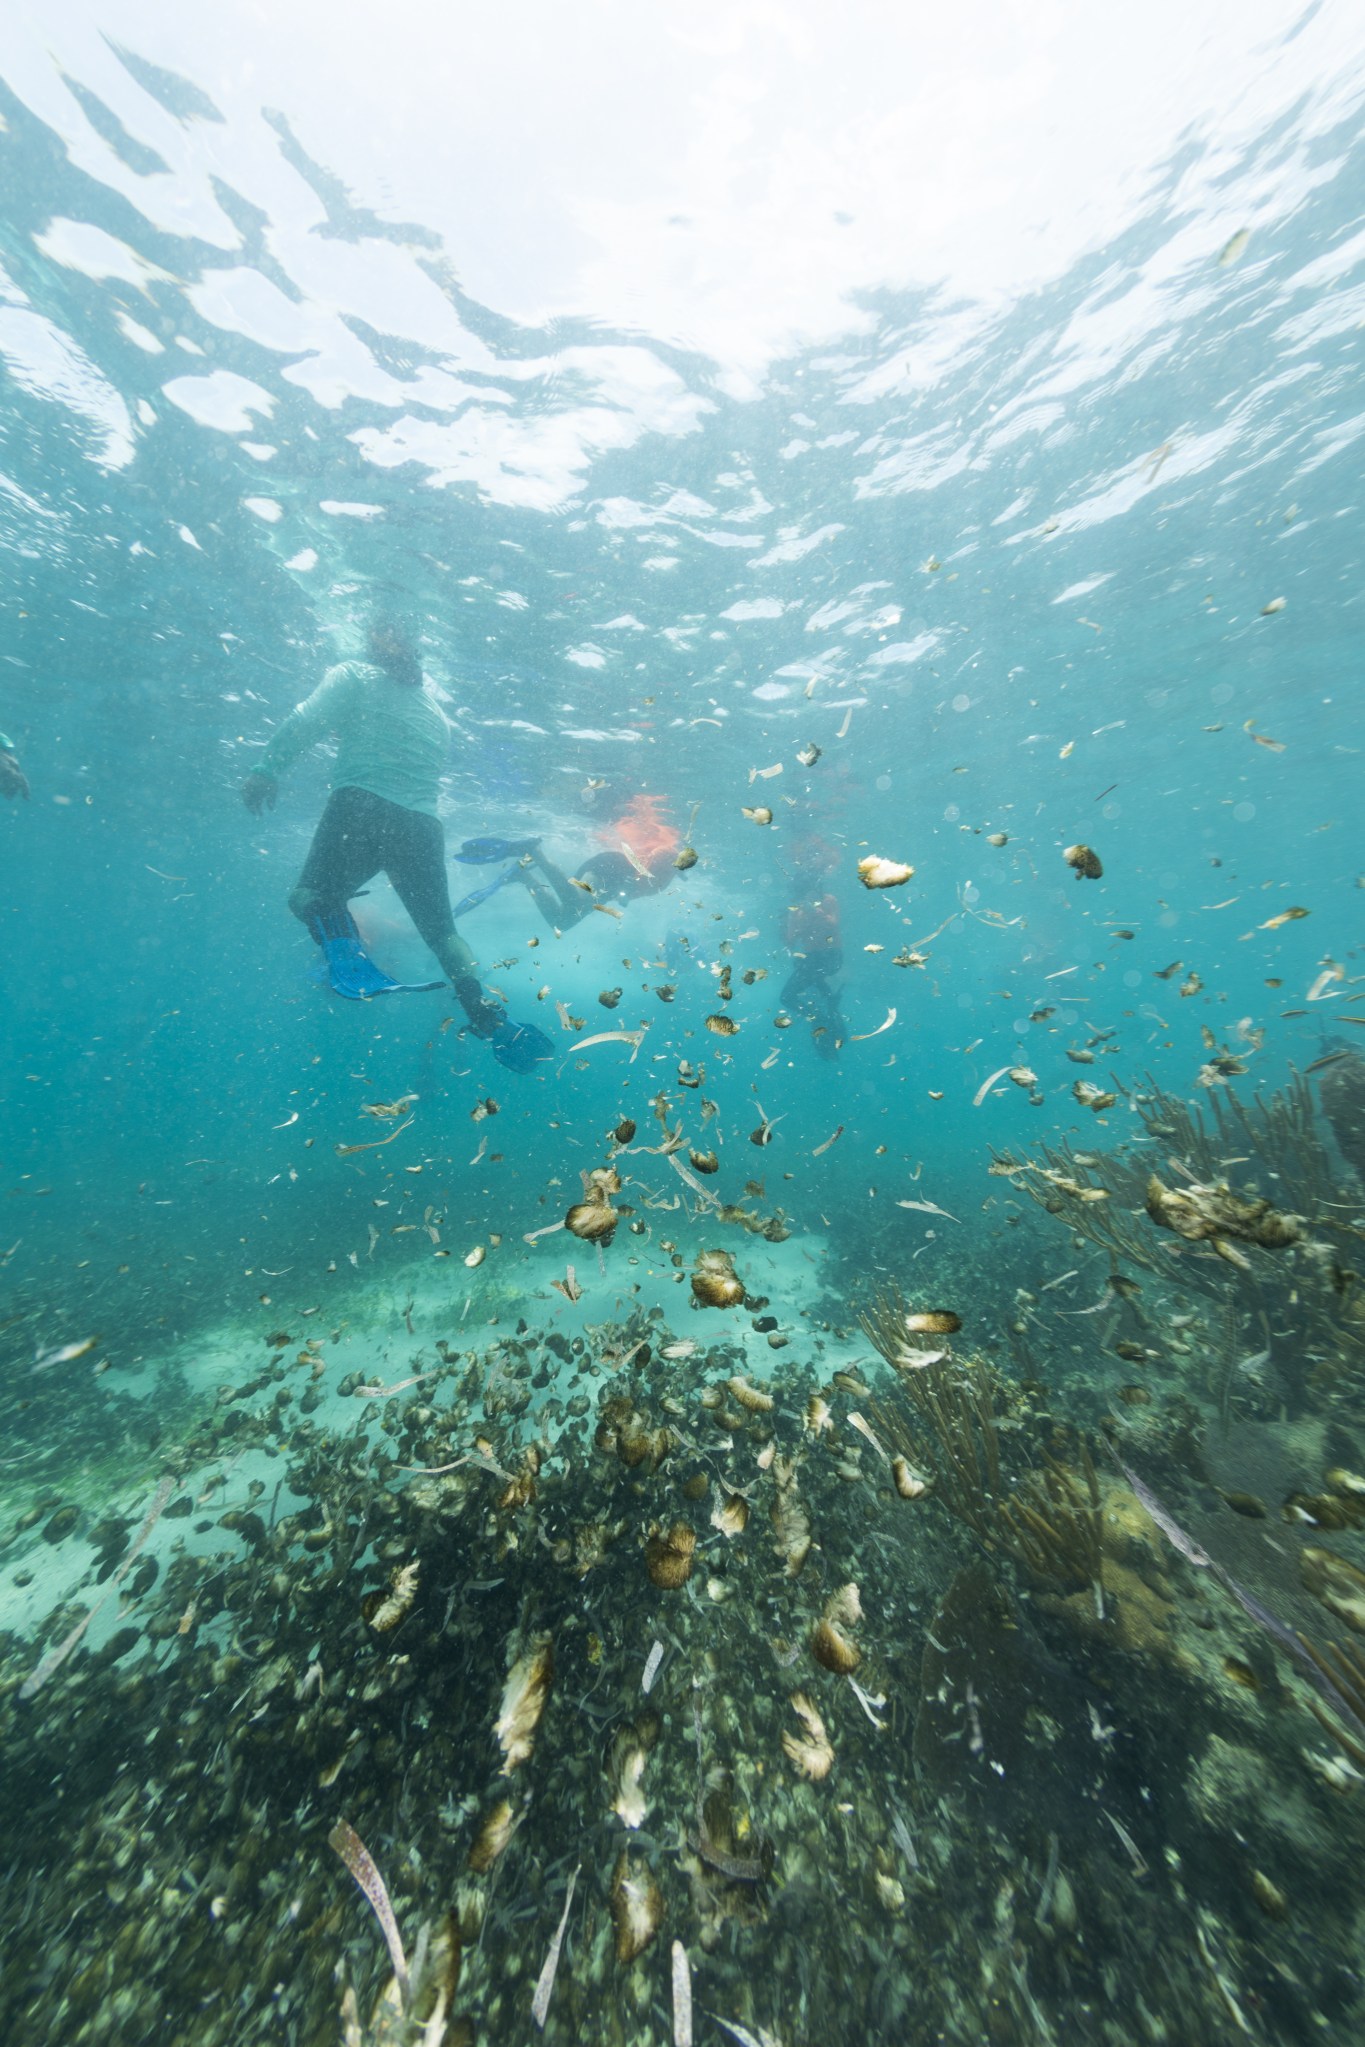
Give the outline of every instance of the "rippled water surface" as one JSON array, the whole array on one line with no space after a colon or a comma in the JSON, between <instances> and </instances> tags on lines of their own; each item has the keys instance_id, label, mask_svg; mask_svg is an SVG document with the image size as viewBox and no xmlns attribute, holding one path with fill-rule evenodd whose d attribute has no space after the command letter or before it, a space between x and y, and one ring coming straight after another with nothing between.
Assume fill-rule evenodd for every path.
<instances>
[{"instance_id":1,"label":"rippled water surface","mask_svg":"<svg viewBox=\"0 0 1365 2047\"><path fill-rule=\"evenodd\" d=\"M979 0L944 19L754 3L676 17L609 4L471 21L428 7L73 4L10 25L0 61L0 716L4 865L0 1557L4 2038L18 2042L759 2042L1308 2042L1365 2024L1365 998L1359 657L1365 31L1343 0L1150 9L1140 20ZM446 987L342 1000L290 902L336 763L323 746L281 773L275 808L244 806L272 733L380 619L396 623L451 728L438 805L459 929L498 1011L545 1034L544 1058L510 1072ZM383 873L351 901L366 954L402 983L440 971Z\"/></svg>"}]
</instances>

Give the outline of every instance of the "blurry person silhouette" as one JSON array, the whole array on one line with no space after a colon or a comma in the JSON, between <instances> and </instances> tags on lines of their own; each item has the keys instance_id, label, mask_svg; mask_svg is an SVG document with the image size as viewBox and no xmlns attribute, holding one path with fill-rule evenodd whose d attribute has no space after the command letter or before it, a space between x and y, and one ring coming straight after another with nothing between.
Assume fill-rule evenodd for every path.
<instances>
[{"instance_id":1,"label":"blurry person silhouette","mask_svg":"<svg viewBox=\"0 0 1365 2047\"><path fill-rule=\"evenodd\" d=\"M599 903L621 906L658 893L668 886L676 871L672 858L681 843L679 832L659 815L664 799L641 791L628 800L619 814L595 833L604 849L588 857L571 877L541 852L539 841L467 840L455 857L471 863L514 857L521 861L513 877L524 882L538 910L552 928L562 931L577 925Z\"/></svg>"},{"instance_id":2,"label":"blurry person silhouette","mask_svg":"<svg viewBox=\"0 0 1365 2047\"><path fill-rule=\"evenodd\" d=\"M30 795L29 784L20 765L17 748L8 737L0 732L0 796L12 800L19 797L29 800Z\"/></svg>"},{"instance_id":3,"label":"blurry person silhouette","mask_svg":"<svg viewBox=\"0 0 1365 2047\"><path fill-rule=\"evenodd\" d=\"M840 907L823 884L839 863L837 850L812 832L796 842L792 854L796 900L788 905L783 928L784 943L795 964L781 991L781 1003L810 1023L815 1050L825 1060L837 1058L846 1030L835 981L843 965Z\"/></svg>"},{"instance_id":4,"label":"blurry person silhouette","mask_svg":"<svg viewBox=\"0 0 1365 2047\"><path fill-rule=\"evenodd\" d=\"M282 722L242 786L242 800L255 817L276 806L279 773L328 736L338 742L332 788L289 905L320 947L332 991L353 1001L443 985L396 983L368 958L347 904L377 873L384 870L420 935L447 975L475 1034L491 1043L495 1058L521 1072L552 1052L536 1027L515 1024L476 979L474 955L456 931L447 882L443 831L437 809L439 782L449 749L449 725L422 671L410 632L395 618L378 614L368 627L367 660L344 661L328 670L316 690Z\"/></svg>"}]
</instances>

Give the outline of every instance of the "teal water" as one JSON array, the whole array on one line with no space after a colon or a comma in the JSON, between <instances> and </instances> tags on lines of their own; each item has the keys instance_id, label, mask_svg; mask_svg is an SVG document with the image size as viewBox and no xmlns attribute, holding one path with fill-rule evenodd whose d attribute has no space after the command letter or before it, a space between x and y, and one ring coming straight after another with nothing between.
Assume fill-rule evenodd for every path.
<instances>
[{"instance_id":1,"label":"teal water","mask_svg":"<svg viewBox=\"0 0 1365 2047\"><path fill-rule=\"evenodd\" d=\"M1364 47L1350 8L1319 3L1175 28L1168 56L1006 10L909 46L868 18L838 44L801 9L639 30L605 9L572 38L546 17L521 56L399 11L392 38L261 22L243 8L192 32L145 8L85 6L16 30L0 66L0 717L32 792L4 805L2 1480L6 2038L334 2039L349 1981L366 2039L421 2037L374 2012L384 1951L325 1835L348 1818L386 1871L406 1937L454 1912L467 1954L446 2037L521 2041L571 1869L582 1865L545 2037L682 2041L673 1941L696 1982L696 2039L1303 2040L1359 2027L1364 1676L1353 1473L1365 1469L1359 1258L1365 1141L1359 660ZM485 981L556 1053L529 1078L501 1071L442 992L355 1006L330 997L286 904L328 787L318 755L253 819L237 788L280 718L361 642L375 608L407 617L452 723L445 836L536 836L569 869L641 790L698 855L660 894L554 935L515 882L461 921ZM886 1290L961 1318L960 1368L994 1375L1008 1490L1093 1448L1114 1527L1095 1604L944 1505L900 1503L835 1370L896 1390L857 1319ZM490 1882L469 1875L471 1835L500 1782L492 1727L505 1668L547 1630L558 1665L522 1826ZM622 1117L720 1156L700 1196L656 1151L619 1155L631 1219L604 1248L552 1233ZM698 1471L753 1494L739 1541L695 1513L718 1596L651 1583L640 1556ZM111 1517L127 1551L165 1473L198 1504L148 1536L160 1585L117 1596L36 1696L21 1683L98 1594ZM1142 1208L1149 1173L1299 1217L1287 1249L1236 1224L1181 1237ZM667 1647L641 1846L606 1794L652 1640ZM357 1602L415 1553L429 1589L361 1710L340 1673L379 1650ZM843 949L824 1023L787 1000L793 907L831 895ZM860 1583L871 1710L801 1647L829 1592ZM583 1419L621 1389L679 1441L650 1486ZM783 1569L765 1439L799 1464L818 1530L815 1574ZM611 1895L624 1841L667 1900L664 1932L624 1959ZM425 979L432 963L382 880L354 908L389 971ZM841 1758L809 1786L782 1759L791 1690L817 1697ZM1281 1633L1144 1521L1116 1460L1136 1470ZM770 1382L777 1409L736 1416L721 1471L698 1394L739 1370ZM738 1789L727 1854L772 1850L759 1883L697 1854L723 1751ZM735 1256L750 1308L693 1314L685 1275L716 1244ZM494 1459L443 1518L388 1463L453 1462ZM1326 1732L1285 1629L1341 1646ZM621 1528L599 1579L554 1553L587 1523ZM371 1718L350 1775L307 1719L328 1686L342 1736ZM535 1435L546 1445L539 1506L497 1497ZM433 1372L432 1408L352 1394ZM829 1395L847 1470L802 1415ZM272 1502L260 1543L212 1516ZM868 855L912 866L903 886L863 887ZM363 1111L412 1094L412 1123L379 1151L393 1124ZM456 898L491 871L451 864Z\"/></svg>"}]
</instances>

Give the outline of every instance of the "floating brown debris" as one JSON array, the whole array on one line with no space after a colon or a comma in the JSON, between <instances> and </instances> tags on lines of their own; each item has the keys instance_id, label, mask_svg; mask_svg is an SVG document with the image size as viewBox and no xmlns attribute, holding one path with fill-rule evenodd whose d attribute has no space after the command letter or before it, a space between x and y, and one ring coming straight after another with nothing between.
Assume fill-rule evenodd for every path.
<instances>
[{"instance_id":1,"label":"floating brown debris","mask_svg":"<svg viewBox=\"0 0 1365 2047\"><path fill-rule=\"evenodd\" d=\"M708 1014L704 1020L705 1027L715 1035L727 1037L738 1034L739 1026L732 1018L723 1013Z\"/></svg>"},{"instance_id":2,"label":"floating brown debris","mask_svg":"<svg viewBox=\"0 0 1365 2047\"><path fill-rule=\"evenodd\" d=\"M651 1581L662 1589L679 1589L688 1579L693 1571L696 1536L690 1524L684 1521L675 1521L666 1531L652 1530L646 1544L646 1563Z\"/></svg>"},{"instance_id":3,"label":"floating brown debris","mask_svg":"<svg viewBox=\"0 0 1365 2047\"><path fill-rule=\"evenodd\" d=\"M952 1311L942 1310L908 1312L902 1317L906 1331L911 1334L949 1335L959 1332L962 1326L961 1317Z\"/></svg>"},{"instance_id":4,"label":"floating brown debris","mask_svg":"<svg viewBox=\"0 0 1365 2047\"><path fill-rule=\"evenodd\" d=\"M864 886L871 890L882 889L904 885L911 879L915 871L911 865L877 856L868 855L858 861L858 875Z\"/></svg>"},{"instance_id":5,"label":"floating brown debris","mask_svg":"<svg viewBox=\"0 0 1365 2047\"><path fill-rule=\"evenodd\" d=\"M1180 1189L1168 1187L1153 1173L1145 1186L1145 1205L1151 1221L1191 1242L1205 1242L1228 1262L1246 1269L1249 1263L1234 1247L1235 1242L1250 1243L1266 1249L1278 1249L1300 1243L1304 1231L1300 1217L1276 1211L1264 1198L1246 1202L1224 1183L1194 1184Z\"/></svg>"},{"instance_id":6,"label":"floating brown debris","mask_svg":"<svg viewBox=\"0 0 1365 2047\"><path fill-rule=\"evenodd\" d=\"M740 1305L744 1298L744 1287L736 1272L733 1257L723 1249L699 1251L691 1280L691 1292L698 1305L706 1307L729 1308Z\"/></svg>"},{"instance_id":7,"label":"floating brown debris","mask_svg":"<svg viewBox=\"0 0 1365 2047\"><path fill-rule=\"evenodd\" d=\"M719 1163L717 1154L713 1151L699 1151L695 1149L689 1149L689 1161L694 1170L701 1174L710 1175L718 1171Z\"/></svg>"},{"instance_id":8,"label":"floating brown debris","mask_svg":"<svg viewBox=\"0 0 1365 2047\"><path fill-rule=\"evenodd\" d=\"M406 1617L416 1597L420 1573L418 1563L413 1562L394 1570L387 1594L371 1593L362 1603L362 1614L369 1626L377 1632L389 1632Z\"/></svg>"},{"instance_id":9,"label":"floating brown debris","mask_svg":"<svg viewBox=\"0 0 1365 2047\"><path fill-rule=\"evenodd\" d=\"M745 807L741 808L745 817L756 824L762 826L770 825L773 820L773 811L766 806Z\"/></svg>"},{"instance_id":10,"label":"floating brown debris","mask_svg":"<svg viewBox=\"0 0 1365 2047\"><path fill-rule=\"evenodd\" d=\"M1077 843L1063 849L1063 858L1079 878L1100 879L1103 873L1103 868L1099 857L1089 845Z\"/></svg>"},{"instance_id":11,"label":"floating brown debris","mask_svg":"<svg viewBox=\"0 0 1365 2047\"><path fill-rule=\"evenodd\" d=\"M1078 1103L1096 1113L1100 1113L1114 1106L1117 1100L1116 1094L1105 1090L1088 1081L1080 1080L1073 1083L1072 1093Z\"/></svg>"},{"instance_id":12,"label":"floating brown debris","mask_svg":"<svg viewBox=\"0 0 1365 2047\"><path fill-rule=\"evenodd\" d=\"M675 857L673 865L679 871L686 871L697 864L698 856L694 848L689 845L681 848Z\"/></svg>"},{"instance_id":13,"label":"floating brown debris","mask_svg":"<svg viewBox=\"0 0 1365 2047\"><path fill-rule=\"evenodd\" d=\"M586 1241L608 1243L620 1220L616 1211L607 1201L586 1201L572 1205L565 1216L565 1225L571 1233Z\"/></svg>"},{"instance_id":14,"label":"floating brown debris","mask_svg":"<svg viewBox=\"0 0 1365 2047\"><path fill-rule=\"evenodd\" d=\"M805 1427L816 1435L822 1432L832 1430L833 1426L832 1412L827 1401L821 1395L812 1395L808 1401L805 1412Z\"/></svg>"},{"instance_id":15,"label":"floating brown debris","mask_svg":"<svg viewBox=\"0 0 1365 2047\"><path fill-rule=\"evenodd\" d=\"M836 1758L822 1717L806 1694L796 1693L790 1700L791 1708L803 1725L805 1731L800 1736L785 1730L781 1736L784 1753L800 1773L812 1781L822 1781L829 1773Z\"/></svg>"},{"instance_id":16,"label":"floating brown debris","mask_svg":"<svg viewBox=\"0 0 1365 2047\"><path fill-rule=\"evenodd\" d=\"M646 1862L623 1849L614 1871L611 1894L611 1905L615 1936L616 1960L623 1965L632 1962L650 1946L663 1921L665 1908L663 1895Z\"/></svg>"},{"instance_id":17,"label":"floating brown debris","mask_svg":"<svg viewBox=\"0 0 1365 2047\"><path fill-rule=\"evenodd\" d=\"M896 1491L901 1498L914 1501L922 1498L929 1490L931 1481L917 1470L902 1454L892 1459L891 1472Z\"/></svg>"},{"instance_id":18,"label":"floating brown debris","mask_svg":"<svg viewBox=\"0 0 1365 2047\"><path fill-rule=\"evenodd\" d=\"M600 991L597 998L600 1005L609 1010L616 1009L624 992L620 986Z\"/></svg>"},{"instance_id":19,"label":"floating brown debris","mask_svg":"<svg viewBox=\"0 0 1365 2047\"><path fill-rule=\"evenodd\" d=\"M537 1636L512 1666L504 1686L499 1716L494 1731L505 1758L501 1774L508 1775L531 1756L536 1732L547 1702L554 1675L554 1659L552 1639L547 1633Z\"/></svg>"},{"instance_id":20,"label":"floating brown debris","mask_svg":"<svg viewBox=\"0 0 1365 2047\"><path fill-rule=\"evenodd\" d=\"M863 1618L858 1586L850 1582L838 1588L826 1602L821 1618L816 1624L811 1634L811 1650L817 1662L841 1675L851 1674L861 1662L861 1653L848 1631Z\"/></svg>"},{"instance_id":21,"label":"floating brown debris","mask_svg":"<svg viewBox=\"0 0 1365 2047\"><path fill-rule=\"evenodd\" d=\"M1009 1080L1021 1088L1030 1089L1037 1086L1037 1075L1032 1069L1026 1066L1018 1066L1009 1069L1008 1076Z\"/></svg>"},{"instance_id":22,"label":"floating brown debris","mask_svg":"<svg viewBox=\"0 0 1365 2047\"><path fill-rule=\"evenodd\" d=\"M775 1403L771 1394L750 1384L743 1375L734 1375L727 1380L728 1389L736 1401L751 1412L762 1413L771 1412Z\"/></svg>"},{"instance_id":23,"label":"floating brown debris","mask_svg":"<svg viewBox=\"0 0 1365 2047\"><path fill-rule=\"evenodd\" d=\"M612 1132L613 1139L618 1145L625 1146L632 1142L636 1134L637 1126L635 1120L629 1117L623 1117L614 1128Z\"/></svg>"},{"instance_id":24,"label":"floating brown debris","mask_svg":"<svg viewBox=\"0 0 1365 2047\"><path fill-rule=\"evenodd\" d=\"M771 1512L775 1541L789 1577L798 1577L807 1559L813 1539L809 1516L799 1495L796 1463L794 1459L774 1456L770 1463L777 1493Z\"/></svg>"},{"instance_id":25,"label":"floating brown debris","mask_svg":"<svg viewBox=\"0 0 1365 2047\"><path fill-rule=\"evenodd\" d=\"M999 848L1008 843L1008 834L1004 832L997 832L986 835L986 841L991 847Z\"/></svg>"},{"instance_id":26,"label":"floating brown debris","mask_svg":"<svg viewBox=\"0 0 1365 2047\"><path fill-rule=\"evenodd\" d=\"M1357 1633L1365 1633L1365 1573L1344 1558L1324 1548L1308 1546L1299 1553L1300 1572L1305 1588L1336 1616Z\"/></svg>"},{"instance_id":27,"label":"floating brown debris","mask_svg":"<svg viewBox=\"0 0 1365 2047\"><path fill-rule=\"evenodd\" d=\"M722 1492L711 1514L711 1525L728 1539L733 1539L743 1533L747 1525L749 1514L748 1500L742 1495Z\"/></svg>"},{"instance_id":28,"label":"floating brown debris","mask_svg":"<svg viewBox=\"0 0 1365 2047\"><path fill-rule=\"evenodd\" d=\"M643 1714L639 1720L618 1730L613 1739L608 1760L608 1776L611 1789L611 1809L627 1828L638 1831L650 1811L643 1790L643 1777L649 1756L657 1741L660 1722L651 1710Z\"/></svg>"},{"instance_id":29,"label":"floating brown debris","mask_svg":"<svg viewBox=\"0 0 1365 2047\"><path fill-rule=\"evenodd\" d=\"M468 1867L476 1873L485 1873L492 1868L507 1846L516 1830L520 1819L519 1811L508 1796L498 1801L487 1815L469 1852Z\"/></svg>"}]
</instances>

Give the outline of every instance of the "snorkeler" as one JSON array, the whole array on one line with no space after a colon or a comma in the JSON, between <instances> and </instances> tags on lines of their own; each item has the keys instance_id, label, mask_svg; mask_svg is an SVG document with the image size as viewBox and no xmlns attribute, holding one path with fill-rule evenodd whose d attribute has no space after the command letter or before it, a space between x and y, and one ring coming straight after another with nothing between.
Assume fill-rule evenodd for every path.
<instances>
[{"instance_id":1,"label":"snorkeler","mask_svg":"<svg viewBox=\"0 0 1365 2047\"><path fill-rule=\"evenodd\" d=\"M568 875L541 852L539 840L515 842L491 839L466 841L456 858L472 864L515 856L521 864L499 880L521 879L548 925L560 931L576 926L599 903L623 905L667 888L676 870L671 857L680 846L680 834L659 816L660 797L638 792L619 816L596 833L605 849L586 860L573 877Z\"/></svg>"},{"instance_id":2,"label":"snorkeler","mask_svg":"<svg viewBox=\"0 0 1365 2047\"><path fill-rule=\"evenodd\" d=\"M17 749L7 736L0 732L0 795L11 800L21 796L27 801L30 796L29 785L20 765Z\"/></svg>"},{"instance_id":3,"label":"snorkeler","mask_svg":"<svg viewBox=\"0 0 1365 2047\"><path fill-rule=\"evenodd\" d=\"M838 863L837 852L814 834L799 842L794 852L796 889L800 899L789 905L784 923L784 942L795 963L781 991L781 1001L810 1022L815 1049L823 1059L836 1058L847 1026L838 1006L838 990L833 983L843 964L840 910L834 895L820 889L823 880Z\"/></svg>"},{"instance_id":4,"label":"snorkeler","mask_svg":"<svg viewBox=\"0 0 1365 2047\"><path fill-rule=\"evenodd\" d=\"M516 1024L486 995L475 974L473 953L456 932L446 876L443 831L437 810L438 787L449 744L449 728L405 630L393 620L376 618L368 631L368 661L347 661L329 669L318 688L283 721L242 786L243 801L255 817L276 805L279 774L318 741L334 734L338 743L333 785L289 905L322 950L330 986L339 995L357 1001L388 993L439 988L443 983L399 984L376 967L365 952L347 902L382 868L419 932L447 975L476 1036L489 1041L499 1063L522 1073L553 1053L536 1027Z\"/></svg>"}]
</instances>

